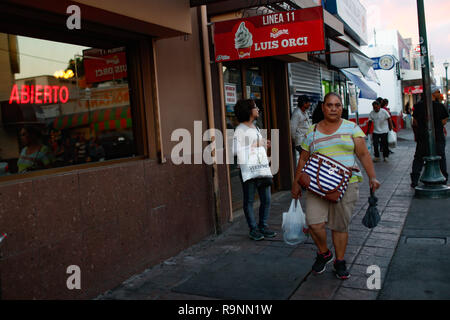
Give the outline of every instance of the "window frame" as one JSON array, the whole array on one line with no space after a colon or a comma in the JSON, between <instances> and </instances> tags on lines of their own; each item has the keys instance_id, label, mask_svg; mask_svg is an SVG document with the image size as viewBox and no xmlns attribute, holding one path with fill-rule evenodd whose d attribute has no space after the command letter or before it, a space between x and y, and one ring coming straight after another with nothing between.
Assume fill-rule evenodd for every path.
<instances>
[{"instance_id":1,"label":"window frame","mask_svg":"<svg viewBox=\"0 0 450 320\"><path fill-rule=\"evenodd\" d=\"M157 81L154 39L146 35L142 35L83 20L81 30L67 30L66 25L66 16L19 6L6 4L1 4L0 32L5 33L77 45L90 46L95 48L118 47L122 46L126 47L128 77L128 86L130 94L130 103L133 126L133 135L137 156L83 164L71 165L63 167L46 169L22 174L13 174L0 177L0 184L4 182L71 172L86 169L102 167L134 161L148 159L152 161L165 162L162 158L162 147L159 104L157 92Z\"/></svg>"}]
</instances>

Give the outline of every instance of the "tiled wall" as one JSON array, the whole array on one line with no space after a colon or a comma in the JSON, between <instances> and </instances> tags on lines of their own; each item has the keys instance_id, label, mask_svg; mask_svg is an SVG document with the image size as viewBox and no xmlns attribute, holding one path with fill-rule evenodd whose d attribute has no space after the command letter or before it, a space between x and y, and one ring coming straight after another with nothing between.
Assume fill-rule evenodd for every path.
<instances>
[{"instance_id":1,"label":"tiled wall","mask_svg":"<svg viewBox=\"0 0 450 320\"><path fill-rule=\"evenodd\" d=\"M99 168L76 171L61 175L56 175L0 185L0 231L8 233L8 237L1 249L3 257L0 261L2 299L68 299L91 298L118 285L131 276L175 254L214 232L213 208L214 208L211 168L203 165L176 166L169 164L158 164L152 161L140 160ZM67 290L66 282L70 275L65 272L69 265L78 265L81 269L81 290ZM222 214L221 221L227 221L227 214Z\"/></svg>"}]
</instances>

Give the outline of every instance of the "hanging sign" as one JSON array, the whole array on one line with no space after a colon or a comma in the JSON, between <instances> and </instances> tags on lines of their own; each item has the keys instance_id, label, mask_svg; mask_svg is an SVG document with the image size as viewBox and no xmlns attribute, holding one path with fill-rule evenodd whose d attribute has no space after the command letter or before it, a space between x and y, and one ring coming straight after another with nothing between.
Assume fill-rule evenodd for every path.
<instances>
[{"instance_id":1,"label":"hanging sign","mask_svg":"<svg viewBox=\"0 0 450 320\"><path fill-rule=\"evenodd\" d=\"M324 50L325 46L323 8L321 6L304 9L274 13L272 14L218 22L214 24L215 61L218 62L262 57Z\"/></svg>"},{"instance_id":2,"label":"hanging sign","mask_svg":"<svg viewBox=\"0 0 450 320\"><path fill-rule=\"evenodd\" d=\"M419 94L423 93L423 86L419 85L420 86L412 86L404 87L404 94Z\"/></svg>"},{"instance_id":3,"label":"hanging sign","mask_svg":"<svg viewBox=\"0 0 450 320\"><path fill-rule=\"evenodd\" d=\"M236 86L237 85L228 83L224 85L225 89L225 93L226 105L235 105L237 102L237 97Z\"/></svg>"},{"instance_id":4,"label":"hanging sign","mask_svg":"<svg viewBox=\"0 0 450 320\"><path fill-rule=\"evenodd\" d=\"M114 49L105 50L99 49L89 49L83 51L83 58L85 74L87 83L94 83L115 80L121 79L127 77L127 63L125 49L123 48L116 48Z\"/></svg>"}]
</instances>

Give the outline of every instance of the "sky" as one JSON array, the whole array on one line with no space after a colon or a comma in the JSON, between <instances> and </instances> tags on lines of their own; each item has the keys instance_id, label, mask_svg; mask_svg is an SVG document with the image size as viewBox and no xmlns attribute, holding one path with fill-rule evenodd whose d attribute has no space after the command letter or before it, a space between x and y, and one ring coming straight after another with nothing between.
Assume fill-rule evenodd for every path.
<instances>
[{"instance_id":1,"label":"sky","mask_svg":"<svg viewBox=\"0 0 450 320\"><path fill-rule=\"evenodd\" d=\"M404 38L412 38L414 45L418 43L419 34L418 25L417 4L417 0L359 0L367 8L367 20L369 41L373 41L373 29L397 29ZM445 71L443 64L446 60L450 62L450 0L424 0L426 20L428 47L430 54L434 56L435 62L435 76L438 83L440 83L438 77L445 76Z\"/></svg>"},{"instance_id":2,"label":"sky","mask_svg":"<svg viewBox=\"0 0 450 320\"><path fill-rule=\"evenodd\" d=\"M18 36L18 42L20 55L20 69L21 73L15 75L15 79L20 79L44 75L53 75L55 71L66 69L70 59L75 59L76 54L82 54L82 50L88 48L85 47L38 39L20 36Z\"/></svg>"}]
</instances>

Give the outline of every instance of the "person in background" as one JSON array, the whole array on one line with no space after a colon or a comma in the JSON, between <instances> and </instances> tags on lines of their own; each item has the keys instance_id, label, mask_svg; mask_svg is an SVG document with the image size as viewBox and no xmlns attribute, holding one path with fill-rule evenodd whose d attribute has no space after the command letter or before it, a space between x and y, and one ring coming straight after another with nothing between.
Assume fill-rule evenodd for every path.
<instances>
[{"instance_id":1,"label":"person in background","mask_svg":"<svg viewBox=\"0 0 450 320\"><path fill-rule=\"evenodd\" d=\"M350 168L357 167L356 156L360 160L369 178L369 186L374 191L380 187L371 158L364 139L365 135L359 126L352 122L342 118L343 106L341 97L335 93L330 93L325 96L323 107L324 119L317 124L310 127L308 131L307 136L302 145L302 151L295 174L291 192L292 198L297 199L303 194L299 181L303 168L308 160L311 152L317 152L333 159ZM333 252L328 248L326 227L332 230L332 238L335 250L334 270L337 278L345 280L350 277L344 257L348 242L348 229L355 204L359 197L359 182L362 182L363 178L361 172L355 172L350 179L348 188L340 202L334 203L324 199L311 192L306 192L306 221L309 227L309 232L318 249L316 260L312 267L313 274L322 274L326 269L326 264L333 262Z\"/></svg>"},{"instance_id":2,"label":"person in background","mask_svg":"<svg viewBox=\"0 0 450 320\"><path fill-rule=\"evenodd\" d=\"M392 116L389 106L388 108L389 103L389 100L387 99L383 99L381 103L381 108L387 111L390 117L391 117L392 127L391 125L390 130L392 130L396 129L396 125L392 118ZM389 144L388 147L389 154L393 154L394 152L389 149Z\"/></svg>"},{"instance_id":3,"label":"person in background","mask_svg":"<svg viewBox=\"0 0 450 320\"><path fill-rule=\"evenodd\" d=\"M390 116L386 110L382 109L377 100L372 103L373 107L373 111L369 115L369 121L367 130L366 135L370 133L372 123L374 124L373 135L374 157L373 161L376 162L380 161L380 153L379 146L381 146L381 150L383 154L384 161L388 162L389 153L388 146L388 133L392 127L392 121Z\"/></svg>"},{"instance_id":4,"label":"person in background","mask_svg":"<svg viewBox=\"0 0 450 320\"><path fill-rule=\"evenodd\" d=\"M255 178L243 182L242 173L240 175L243 192L243 210L250 230L249 237L253 240L258 241L267 238L272 238L276 236L276 233L268 228L268 220L270 213L271 191L271 186L264 184L264 179ZM270 141L263 138L257 127L254 124L259 116L259 109L254 100L249 99L245 100L239 100L235 106L235 114L240 124L236 127L233 139L233 152L238 158L238 163L245 163L249 160L246 156L255 151L257 147L263 147L267 151L270 146ZM259 214L259 223L256 222L253 205L256 191L258 193L260 201Z\"/></svg>"},{"instance_id":5,"label":"person in background","mask_svg":"<svg viewBox=\"0 0 450 320\"><path fill-rule=\"evenodd\" d=\"M51 167L53 161L53 157L50 148L47 146L42 144L40 140L41 136L40 130L34 126L24 126L19 133L22 145L24 145L17 162L18 169L18 173L24 173L32 171L46 169Z\"/></svg>"},{"instance_id":6,"label":"person in background","mask_svg":"<svg viewBox=\"0 0 450 320\"><path fill-rule=\"evenodd\" d=\"M424 157L429 155L428 142L428 134L425 105L423 100L414 105L413 122L413 129L415 127L416 149L412 165L411 180L411 187L414 188L418 185L424 162ZM442 173L446 179L445 184L447 183L448 179L445 148L445 132L444 130L449 116L446 108L443 104L439 102L440 96L440 87L433 85L431 86L432 96L432 103L435 134L436 148L436 154L441 157L440 164L440 168Z\"/></svg>"},{"instance_id":7,"label":"person in background","mask_svg":"<svg viewBox=\"0 0 450 320\"><path fill-rule=\"evenodd\" d=\"M324 119L323 109L322 111L323 102L321 101L319 101L312 115L312 124L314 124L318 123Z\"/></svg>"},{"instance_id":8,"label":"person in background","mask_svg":"<svg viewBox=\"0 0 450 320\"><path fill-rule=\"evenodd\" d=\"M306 132L311 125L311 121L307 112L306 112L310 107L310 101L307 95L302 95L298 97L297 103L298 101L297 107L294 111L292 115L290 123L291 135L295 145L295 148L300 154L302 149L301 145L306 136Z\"/></svg>"}]
</instances>

